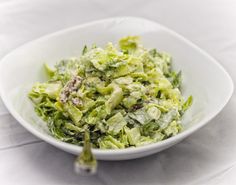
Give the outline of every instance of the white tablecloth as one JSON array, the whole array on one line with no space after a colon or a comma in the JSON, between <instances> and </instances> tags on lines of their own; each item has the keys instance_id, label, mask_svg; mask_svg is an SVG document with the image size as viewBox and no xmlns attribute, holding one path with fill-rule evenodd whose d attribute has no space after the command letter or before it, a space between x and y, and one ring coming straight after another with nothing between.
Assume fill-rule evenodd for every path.
<instances>
[{"instance_id":1,"label":"white tablecloth","mask_svg":"<svg viewBox=\"0 0 236 185\"><path fill-rule=\"evenodd\" d=\"M232 99L222 112L206 126L179 144L158 154L136 160L116 162L100 162L98 173L95 177L81 177L74 174L73 169L74 156L57 149L28 133L8 112L0 99L0 185L7 185L13 184L22 185L86 185L90 184L99 185L142 185L176 185L199 184L221 185L236 184L236 123L235 119L236 111L236 96L234 92ZM230 74L235 84L236 80L236 1L232 0L138 0L118 0L114 1L108 0L25 0L0 0L0 58L13 49L31 40L52 32L89 21L114 16L139 16L151 19L169 27L192 41L208 52L220 62Z\"/></svg>"}]
</instances>

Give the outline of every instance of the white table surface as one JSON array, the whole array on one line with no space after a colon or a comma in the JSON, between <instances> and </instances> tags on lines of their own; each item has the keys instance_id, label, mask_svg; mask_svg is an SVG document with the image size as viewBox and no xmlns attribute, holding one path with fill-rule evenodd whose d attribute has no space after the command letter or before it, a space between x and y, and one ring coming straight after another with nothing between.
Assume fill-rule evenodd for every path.
<instances>
[{"instance_id":1,"label":"white table surface","mask_svg":"<svg viewBox=\"0 0 236 185\"><path fill-rule=\"evenodd\" d=\"M142 185L186 185L194 184L227 185L236 184L236 94L234 93L230 101L221 113L206 126L179 144L158 154L136 160L117 162L100 162L98 174L93 177L81 177L74 174L73 169L74 156L57 149L35 137L24 129L8 112L0 99L0 185L7 185L13 184L22 185L104 185ZM68 27L94 20L114 16L139 16L151 19L161 23L181 34L195 43L208 52L220 62L230 74L235 83L236 77L236 1L232 0L138 0L118 0L114 1L108 0L25 0L0 0L0 58L18 46L46 34Z\"/></svg>"}]
</instances>

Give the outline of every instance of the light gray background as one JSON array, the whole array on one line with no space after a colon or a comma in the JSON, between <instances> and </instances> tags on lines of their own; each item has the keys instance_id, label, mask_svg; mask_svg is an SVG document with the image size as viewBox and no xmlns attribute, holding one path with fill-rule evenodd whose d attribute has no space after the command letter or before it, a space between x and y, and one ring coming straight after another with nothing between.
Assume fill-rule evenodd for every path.
<instances>
[{"instance_id":1,"label":"light gray background","mask_svg":"<svg viewBox=\"0 0 236 185\"><path fill-rule=\"evenodd\" d=\"M74 156L61 151L38 139L29 133L15 121L5 108L0 99L0 185L6 185L14 184L21 185L40 185L45 184L54 185L100 185L104 184L111 185L144 185L184 185L191 184L230 185L236 184L236 123L235 119L236 111L236 96L234 92L232 99L222 112L206 126L179 144L158 154L137 160L117 162L100 162L98 175L89 178L76 176L73 172L73 166ZM140 16L154 20L176 31L195 43L208 52L220 62L230 74L235 84L236 78L236 1L232 0L138 0L118 0L114 1L108 0L31 0L0 0L0 58L18 46L46 34L65 28L90 21L115 16Z\"/></svg>"}]
</instances>

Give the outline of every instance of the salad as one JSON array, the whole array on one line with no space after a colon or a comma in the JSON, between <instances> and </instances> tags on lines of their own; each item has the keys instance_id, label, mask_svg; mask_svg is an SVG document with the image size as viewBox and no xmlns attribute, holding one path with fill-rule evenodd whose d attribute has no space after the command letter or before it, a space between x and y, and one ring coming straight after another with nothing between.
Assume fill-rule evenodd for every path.
<instances>
[{"instance_id":1,"label":"salad","mask_svg":"<svg viewBox=\"0 0 236 185\"><path fill-rule=\"evenodd\" d=\"M94 45L90 47L85 46L80 57L62 60L53 67L45 65L45 69L48 75L48 81L35 83L29 93L29 97L34 104L36 113L46 122L49 130L54 137L62 141L76 145L83 146L85 134L93 148L106 149L121 149L131 147L136 147L161 141L177 134L183 130L181 119L184 113L192 104L192 95L185 100L181 93L181 72L174 72L171 66L172 58L168 53L158 51L155 49L147 49L142 46L138 36L129 36L120 39L119 43L115 45L109 42L104 48Z\"/></svg>"}]
</instances>

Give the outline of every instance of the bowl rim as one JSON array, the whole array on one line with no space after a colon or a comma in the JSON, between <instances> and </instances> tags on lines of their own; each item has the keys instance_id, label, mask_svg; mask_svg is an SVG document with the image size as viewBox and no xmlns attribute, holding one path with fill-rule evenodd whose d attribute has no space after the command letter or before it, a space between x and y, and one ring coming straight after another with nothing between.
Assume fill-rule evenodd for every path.
<instances>
[{"instance_id":1,"label":"bowl rim","mask_svg":"<svg viewBox=\"0 0 236 185\"><path fill-rule=\"evenodd\" d=\"M0 62L0 71L2 70L7 58L17 51L25 47L37 42L42 42L52 37L59 36L67 32L72 31L96 24L113 21L142 21L151 23L151 24L159 26L161 29L176 37L190 46L206 57L218 67L226 77L228 82L229 88L230 89L227 95L225 95L224 102L202 120L180 133L165 140L159 142L148 144L143 146L126 148L122 149L92 149L95 156L109 156L111 155L116 156L124 154L132 154L139 153L151 150L156 148L165 146L175 141L181 140L191 134L205 125L219 113L225 106L229 101L233 93L234 89L234 85L232 80L230 76L227 72L216 59L215 59L195 44L176 32L161 24L145 18L139 17L125 16L123 17L114 17L103 19L93 21L75 26L60 30L46 35L39 38L26 43L19 47L13 50L2 58ZM82 146L73 145L75 144L66 143L57 139L50 135L47 135L39 131L32 126L30 122L25 121L8 100L6 93L3 87L0 82L0 95L4 104L13 117L27 130L39 138L59 148L64 149L68 151L72 151L79 154L82 150ZM1 78L1 72L0 75Z\"/></svg>"}]
</instances>

